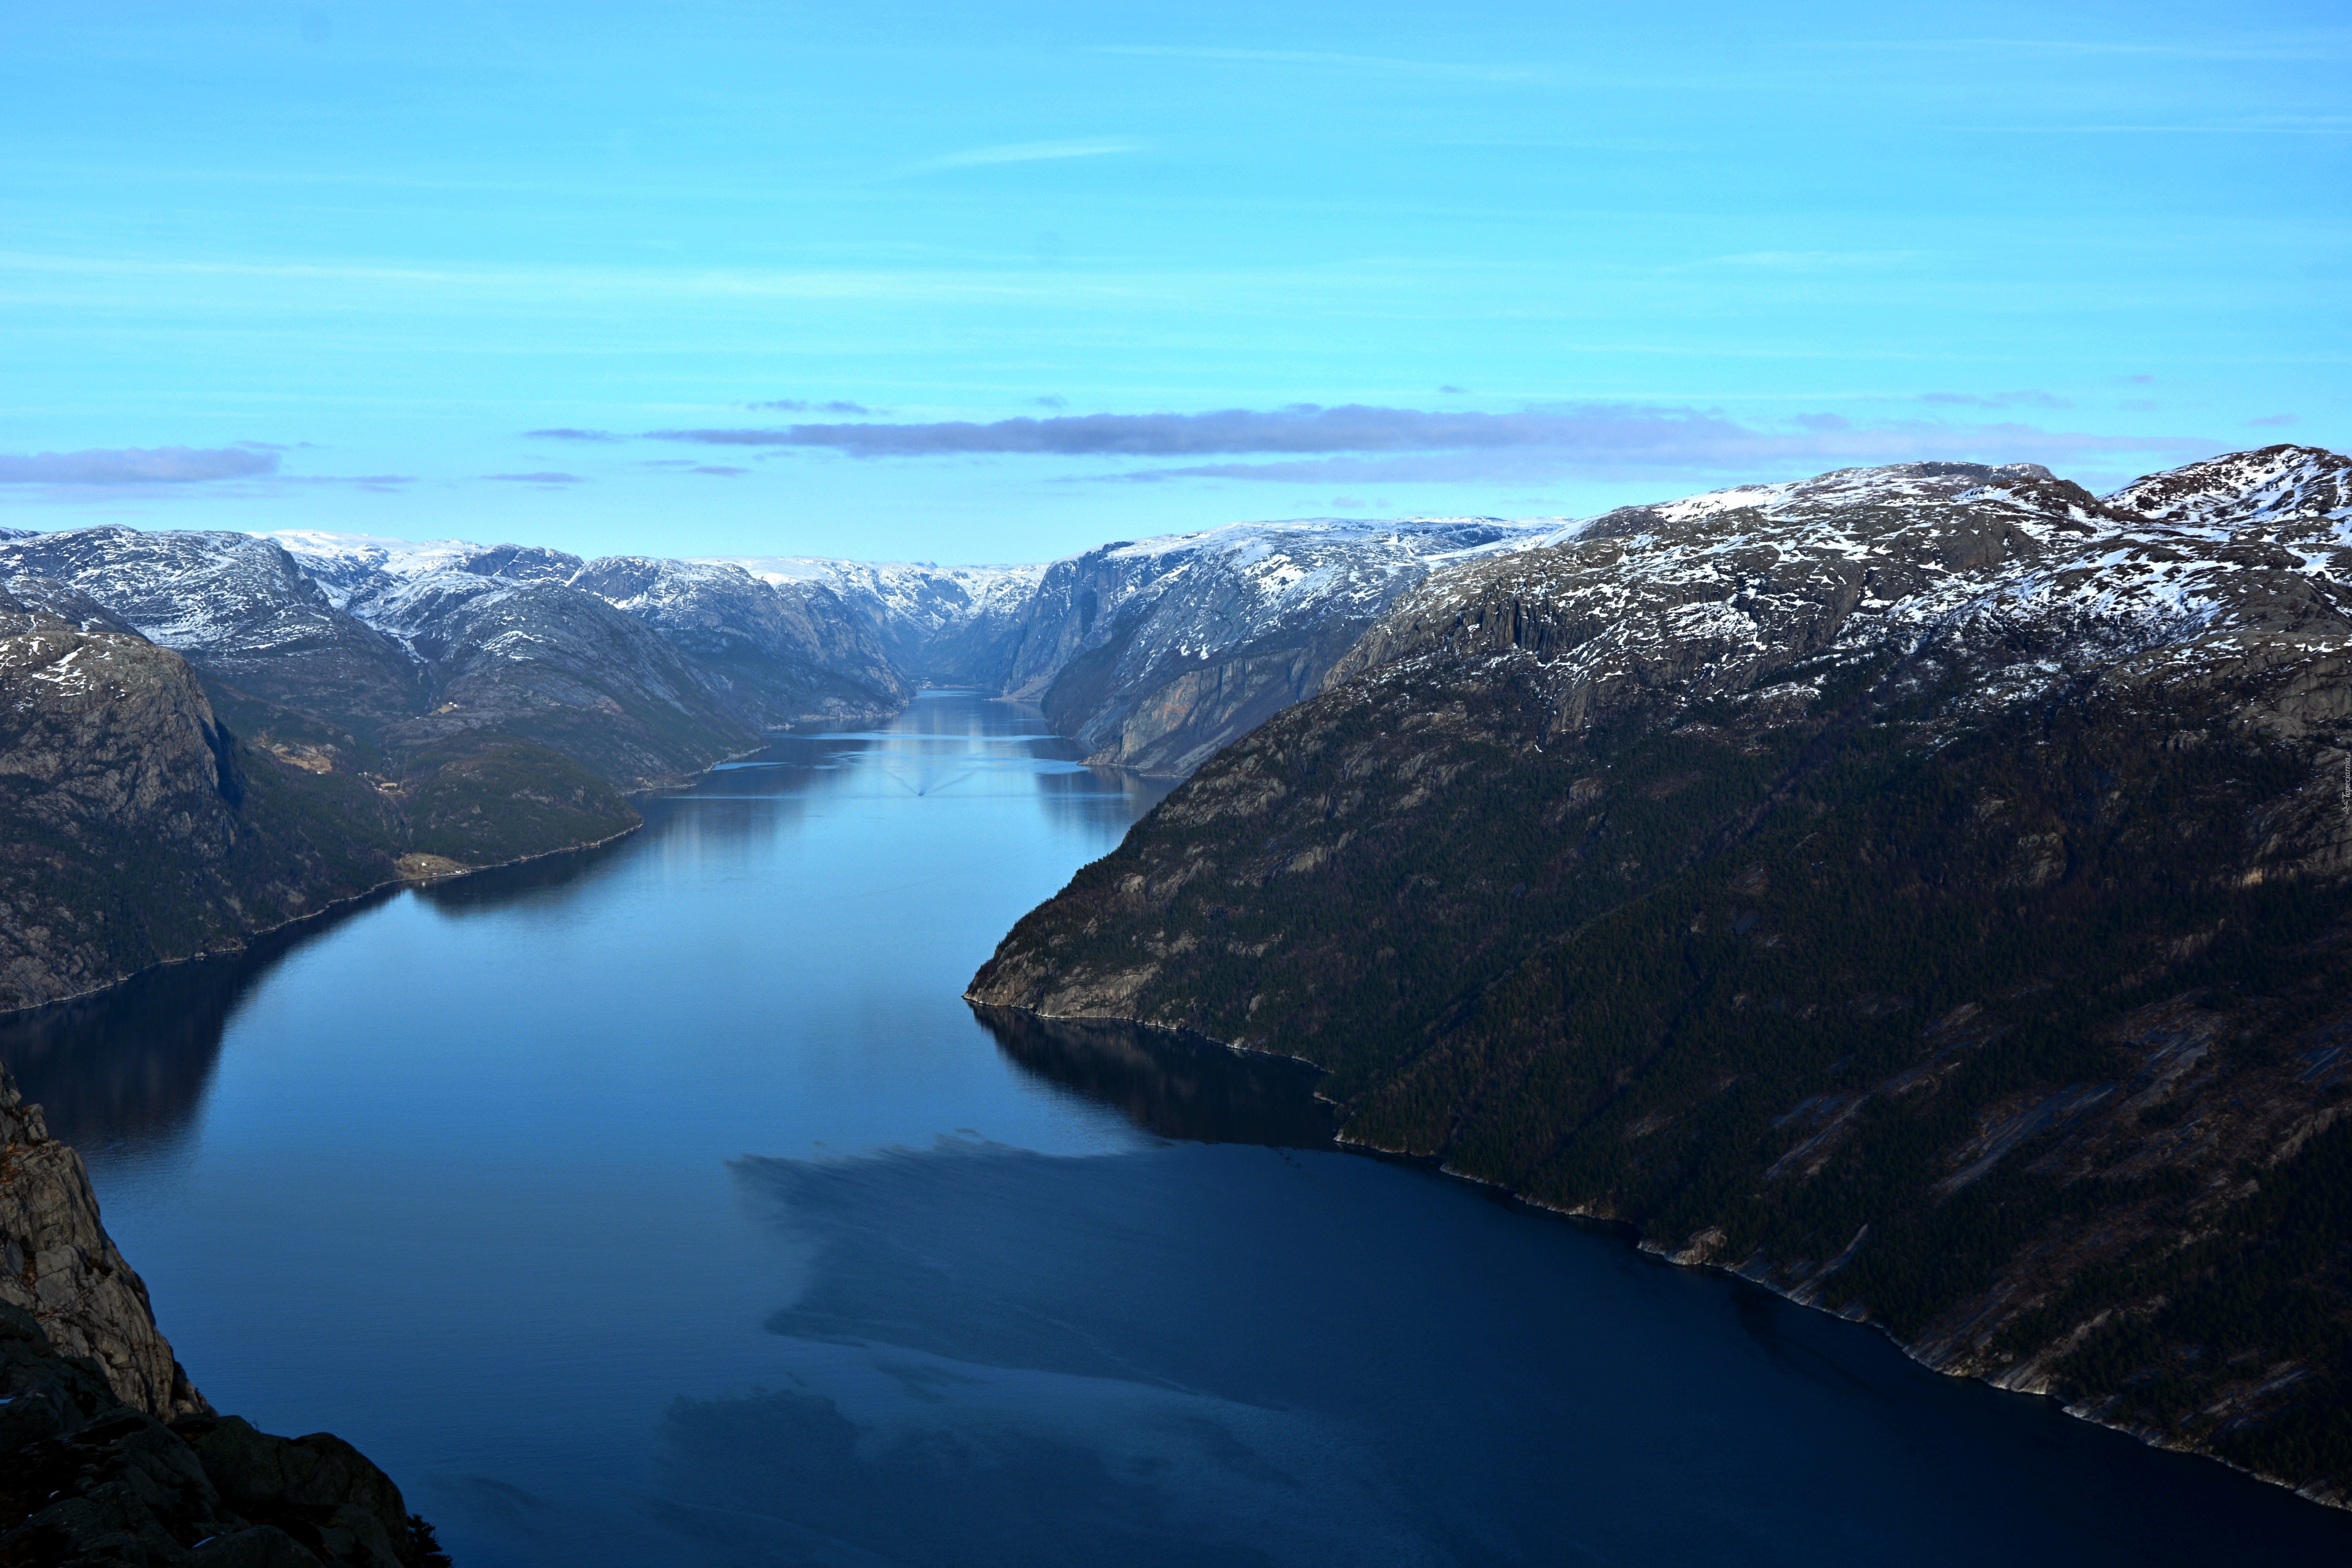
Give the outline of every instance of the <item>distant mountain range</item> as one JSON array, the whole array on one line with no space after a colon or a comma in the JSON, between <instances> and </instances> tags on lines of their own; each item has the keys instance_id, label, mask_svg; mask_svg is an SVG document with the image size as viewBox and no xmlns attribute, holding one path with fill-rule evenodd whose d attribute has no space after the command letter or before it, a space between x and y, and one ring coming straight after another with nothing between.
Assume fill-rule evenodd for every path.
<instances>
[{"instance_id":1,"label":"distant mountain range","mask_svg":"<svg viewBox=\"0 0 2352 1568\"><path fill-rule=\"evenodd\" d=\"M2189 466L2098 497L2032 466L1906 464L1626 509L1451 563L1395 595L1307 700L1216 753L1105 858L1019 924L972 983L972 1001L1040 1016L1132 1020L1321 1064L1349 1142L1423 1158L1555 1209L1636 1226L1652 1251L1717 1267L1886 1331L1929 1365L2063 1398L2074 1411L2163 1444L2212 1454L2338 1505L2352 1500L2352 459L2284 446Z\"/></svg>"},{"instance_id":2,"label":"distant mountain range","mask_svg":"<svg viewBox=\"0 0 2352 1568\"><path fill-rule=\"evenodd\" d=\"M1098 763L1190 777L1112 853L1018 925L971 985L980 1006L1177 1028L1320 1064L1349 1142L1428 1159L1555 1208L1636 1226L1649 1247L1880 1325L1929 1365L2062 1396L2081 1415L2235 1463L2336 1504L2352 1498L2352 459L2278 446L2168 471L2099 497L2032 465L1908 464L1731 489L1575 521L1308 520L1112 544L1043 566L946 567L782 558L587 560L530 546L95 529L0 537L0 1009L37 1004L243 938L400 876L429 877L611 837L636 823L628 794L682 779L790 724L886 715L926 682L1034 700Z\"/></svg>"}]
</instances>

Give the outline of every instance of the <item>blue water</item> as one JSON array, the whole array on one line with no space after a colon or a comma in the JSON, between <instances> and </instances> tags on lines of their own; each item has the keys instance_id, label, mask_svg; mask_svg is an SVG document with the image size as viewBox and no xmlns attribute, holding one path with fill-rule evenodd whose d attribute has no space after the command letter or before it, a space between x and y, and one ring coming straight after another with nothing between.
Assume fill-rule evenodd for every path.
<instances>
[{"instance_id":1,"label":"blue water","mask_svg":"<svg viewBox=\"0 0 2352 1568\"><path fill-rule=\"evenodd\" d=\"M798 738L648 807L645 831L608 848L389 897L232 963L190 965L0 1028L0 1053L89 1160L110 1229L149 1282L161 1322L207 1396L275 1431L335 1430L389 1468L465 1566L1008 1563L2204 1563L2352 1552L2352 1518L1910 1363L1874 1332L1637 1255L1622 1237L1523 1211L1424 1171L1328 1151L1303 1071L1165 1039L975 1019L958 994L1006 927L1150 808L1152 788L1081 765L1023 709L938 692L877 731Z\"/></svg>"}]
</instances>

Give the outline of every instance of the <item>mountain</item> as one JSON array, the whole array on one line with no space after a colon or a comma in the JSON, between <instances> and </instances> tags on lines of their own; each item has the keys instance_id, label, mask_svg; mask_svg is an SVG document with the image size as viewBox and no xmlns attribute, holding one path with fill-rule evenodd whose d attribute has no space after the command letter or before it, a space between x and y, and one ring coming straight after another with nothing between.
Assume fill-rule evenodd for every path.
<instances>
[{"instance_id":1,"label":"mountain","mask_svg":"<svg viewBox=\"0 0 2352 1568\"><path fill-rule=\"evenodd\" d=\"M180 653L197 668L242 730L267 730L274 712L299 714L310 721L302 740L324 740L330 734L362 744L383 725L414 712L422 696L418 669L395 644L338 607L288 552L273 541L226 531L146 531L107 526L27 536L0 543L0 584L37 576L64 584L96 601L153 643Z\"/></svg>"},{"instance_id":2,"label":"mountain","mask_svg":"<svg viewBox=\"0 0 2352 1568\"><path fill-rule=\"evenodd\" d=\"M912 689L869 625L855 615L838 595L821 584L765 582L738 565L624 556L587 562L568 581L642 621L684 655L740 714L763 728L781 728L812 719L869 718L896 711L912 696Z\"/></svg>"},{"instance_id":3,"label":"mountain","mask_svg":"<svg viewBox=\"0 0 2352 1568\"><path fill-rule=\"evenodd\" d=\"M1176 1027L1321 1064L1348 1142L1425 1158L1559 1210L1632 1224L1649 1247L1882 1327L1928 1365L2062 1398L2078 1414L2345 1502L2352 1484L2352 461L2315 448L2273 447L2150 477L2101 499L2033 467L1927 464L1843 472L1611 512L1535 544L1439 567L1395 599L1308 700L1212 758L1107 857L1015 927L971 985L978 1005Z\"/></svg>"},{"instance_id":4,"label":"mountain","mask_svg":"<svg viewBox=\"0 0 2352 1568\"><path fill-rule=\"evenodd\" d=\"M1089 761L1166 775L1186 774L1222 746L1315 690L1329 668L1394 597L1450 558L1526 538L1533 526L1475 519L1361 522L1336 521L1239 524L1199 533L1106 545L1045 569L1003 685L1008 694L1040 701L1049 723L1087 748Z\"/></svg>"},{"instance_id":5,"label":"mountain","mask_svg":"<svg viewBox=\"0 0 2352 1568\"><path fill-rule=\"evenodd\" d=\"M804 557L736 557L715 563L735 565L780 588L800 584L827 589L870 628L892 665L916 685L978 687L990 691L1003 691L1027 622L1030 603L1044 566L939 566L928 563L872 563Z\"/></svg>"},{"instance_id":6,"label":"mountain","mask_svg":"<svg viewBox=\"0 0 2352 1568\"><path fill-rule=\"evenodd\" d=\"M236 739L217 717L197 674L180 654L155 645L69 588L21 578L0 599L0 818L10 826L0 844L0 1010L32 1005L102 986L150 963L240 946L246 936L393 879L405 834L382 794L356 778L298 768Z\"/></svg>"},{"instance_id":7,"label":"mountain","mask_svg":"<svg viewBox=\"0 0 2352 1568\"><path fill-rule=\"evenodd\" d=\"M24 1105L13 1078L0 1068L0 1562L58 1568L133 1568L194 1562L305 1568L447 1568L428 1525L409 1512L395 1484L349 1445L323 1433L292 1440L262 1433L236 1417L219 1417L193 1386L155 1325L145 1287L108 1237L79 1155L48 1135L39 1107Z\"/></svg>"},{"instance_id":8,"label":"mountain","mask_svg":"<svg viewBox=\"0 0 2352 1568\"><path fill-rule=\"evenodd\" d=\"M483 547L452 540L418 545L362 536L291 531L277 536L338 605L418 653L420 635L446 648L451 628L434 628L418 618L435 605L452 605L468 597L462 580L474 577L522 585L567 587L595 597L641 623L677 651L721 706L756 731L812 720L872 716L902 707L910 690L866 625L822 584L765 582L730 564L625 555L588 561L564 552L511 544Z\"/></svg>"},{"instance_id":9,"label":"mountain","mask_svg":"<svg viewBox=\"0 0 2352 1568\"><path fill-rule=\"evenodd\" d=\"M352 611L400 646L416 663L428 687L423 711L385 728L385 743L397 754L410 758L496 736L527 741L572 759L624 789L676 780L758 744L758 731L657 632L598 595L549 577L515 579L446 566L353 596Z\"/></svg>"}]
</instances>

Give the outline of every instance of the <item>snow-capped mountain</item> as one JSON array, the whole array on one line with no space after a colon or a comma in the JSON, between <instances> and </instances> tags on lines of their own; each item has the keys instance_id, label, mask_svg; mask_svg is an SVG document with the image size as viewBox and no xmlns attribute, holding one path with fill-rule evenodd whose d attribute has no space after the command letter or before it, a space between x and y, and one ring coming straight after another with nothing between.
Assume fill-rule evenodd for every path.
<instances>
[{"instance_id":1,"label":"snow-capped mountain","mask_svg":"<svg viewBox=\"0 0 2352 1568\"><path fill-rule=\"evenodd\" d=\"M231 531L145 531L107 526L25 536L0 543L0 580L52 579L94 600L149 639L181 653L207 676L256 700L310 712L347 729L369 730L413 711L420 694L419 670L396 645L341 610L284 548L269 540ZM253 716L240 711L233 721L251 725Z\"/></svg>"},{"instance_id":2,"label":"snow-capped mountain","mask_svg":"<svg viewBox=\"0 0 2352 1568\"><path fill-rule=\"evenodd\" d=\"M1050 720L1098 760L1165 774L1185 774L1218 748L1317 689L1328 668L1397 596L1446 561L1543 538L1560 524L1480 519L1411 519L1396 521L1311 520L1234 525L1201 532L1110 544L1051 564L1041 578L1006 682L1008 692L1041 700Z\"/></svg>"},{"instance_id":3,"label":"snow-capped mountain","mask_svg":"<svg viewBox=\"0 0 2352 1568\"><path fill-rule=\"evenodd\" d=\"M916 684L979 686L993 692L1004 688L1037 584L1046 569L1042 565L939 566L929 563L864 563L808 557L719 557L773 584L805 584L827 587L866 621L898 669Z\"/></svg>"},{"instance_id":4,"label":"snow-capped mountain","mask_svg":"<svg viewBox=\"0 0 2352 1568\"><path fill-rule=\"evenodd\" d=\"M1952 700L1960 709L2022 701L2084 679L2143 679L2142 664L2176 673L2250 658L2301 658L2273 639L2306 622L2332 623L2352 594L2352 554L2341 540L2352 461L2315 448L2274 447L2150 476L2101 499L2032 465L1920 464L1842 471L1785 485L1747 487L1609 513L1577 527L1559 543L1465 562L1421 582L1335 670L1335 678L1484 648L1535 660L1530 678L1552 698L1559 725L1576 728L1627 705L1699 704L1723 699L1801 706L1820 683L1818 668L1802 682L1773 675L1812 660L1867 659L1897 648L1922 672L1973 671Z\"/></svg>"},{"instance_id":5,"label":"snow-capped mountain","mask_svg":"<svg viewBox=\"0 0 2352 1568\"><path fill-rule=\"evenodd\" d=\"M572 586L592 594L642 621L689 657L745 710L764 725L783 725L820 713L847 717L897 710L912 693L872 629L823 584L763 581L736 564L616 555L587 563L568 579Z\"/></svg>"},{"instance_id":6,"label":"snow-capped mountain","mask_svg":"<svg viewBox=\"0 0 2352 1568\"><path fill-rule=\"evenodd\" d=\"M1313 698L1230 744L1003 942L967 996L1050 1019L1131 1020L1317 1063L1348 1142L1423 1159L1556 1210L1639 1226L1649 1251L1734 1272L1802 1302L1881 1326L1926 1365L2059 1398L2069 1410L2177 1448L2208 1451L2329 1502L2352 1500L2352 1462L2333 1444L2352 1366L2340 1192L2352 1051L2352 459L2312 447L2275 447L2172 469L2100 498L2029 465L1902 464L1631 508L1436 567L1398 597Z\"/></svg>"},{"instance_id":7,"label":"snow-capped mountain","mask_svg":"<svg viewBox=\"0 0 2352 1568\"><path fill-rule=\"evenodd\" d=\"M594 561L544 547L441 541L418 545L360 535L289 531L277 536L315 579L335 584L340 605L357 618L390 635L422 659L448 639L435 625L434 606L473 602L480 582L558 586L593 595L640 622L686 658L724 703L754 726L775 727L811 718L864 715L896 710L908 690L870 633L822 585L791 582L767 584L735 567L648 557L608 557Z\"/></svg>"}]
</instances>

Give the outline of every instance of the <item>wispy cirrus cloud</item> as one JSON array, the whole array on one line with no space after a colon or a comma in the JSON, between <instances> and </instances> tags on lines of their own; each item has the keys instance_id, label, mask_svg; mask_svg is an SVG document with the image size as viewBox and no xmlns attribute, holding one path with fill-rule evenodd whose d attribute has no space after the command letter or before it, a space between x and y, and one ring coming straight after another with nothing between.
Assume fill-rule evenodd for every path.
<instances>
[{"instance_id":1,"label":"wispy cirrus cloud","mask_svg":"<svg viewBox=\"0 0 2352 1568\"><path fill-rule=\"evenodd\" d=\"M481 477L490 480L508 482L561 486L577 484L587 482L583 476L559 471L537 471L533 472L491 474Z\"/></svg>"},{"instance_id":2,"label":"wispy cirrus cloud","mask_svg":"<svg viewBox=\"0 0 2352 1568\"><path fill-rule=\"evenodd\" d=\"M1431 60L1328 51L1272 49L1234 47L1164 45L1095 46L1089 52L1109 56L1194 59L1212 62L1291 67L1363 73L1431 77L1494 81L1526 81L1545 74L1540 68L1528 66Z\"/></svg>"},{"instance_id":3,"label":"wispy cirrus cloud","mask_svg":"<svg viewBox=\"0 0 2352 1568\"><path fill-rule=\"evenodd\" d=\"M523 438L585 443L616 443L628 438L615 432L569 427L555 427L531 430L523 433Z\"/></svg>"},{"instance_id":4,"label":"wispy cirrus cloud","mask_svg":"<svg viewBox=\"0 0 2352 1568\"><path fill-rule=\"evenodd\" d=\"M814 401L793 399L781 399L748 403L742 406L756 411L811 412L854 416L872 415L878 411L847 400Z\"/></svg>"},{"instance_id":5,"label":"wispy cirrus cloud","mask_svg":"<svg viewBox=\"0 0 2352 1568\"><path fill-rule=\"evenodd\" d=\"M906 177L962 168L1104 156L1142 151L1146 143L1131 137L1097 137L1000 144L971 149L919 161L897 170L891 177Z\"/></svg>"},{"instance_id":6,"label":"wispy cirrus cloud","mask_svg":"<svg viewBox=\"0 0 2352 1568\"><path fill-rule=\"evenodd\" d=\"M257 477L274 473L278 466L278 449L242 445L219 448L176 447L148 448L110 448L26 454L0 454L0 484L101 485L180 484Z\"/></svg>"}]
</instances>

